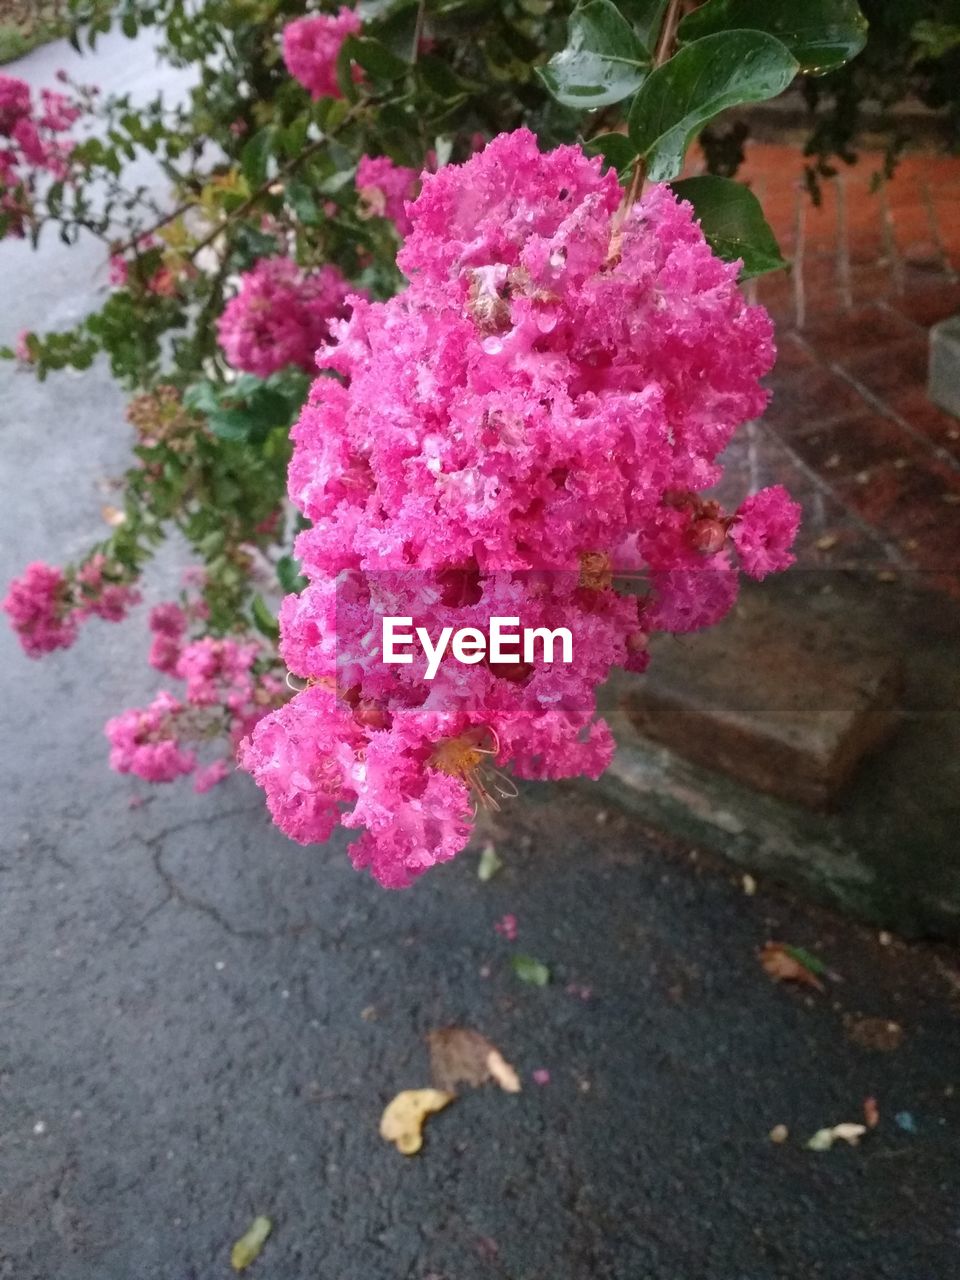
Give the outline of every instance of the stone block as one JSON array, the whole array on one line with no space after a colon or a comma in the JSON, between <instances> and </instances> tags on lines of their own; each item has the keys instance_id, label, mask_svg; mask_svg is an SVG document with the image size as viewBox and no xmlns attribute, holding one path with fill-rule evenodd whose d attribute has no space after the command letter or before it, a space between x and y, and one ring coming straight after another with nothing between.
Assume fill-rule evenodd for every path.
<instances>
[{"instance_id":1,"label":"stone block","mask_svg":"<svg viewBox=\"0 0 960 1280\"><path fill-rule=\"evenodd\" d=\"M935 404L960 418L960 316L953 316L934 325L930 331L928 392Z\"/></svg>"},{"instance_id":2,"label":"stone block","mask_svg":"<svg viewBox=\"0 0 960 1280\"><path fill-rule=\"evenodd\" d=\"M900 668L898 659L870 645L864 637L854 637L758 594L743 598L734 613L719 626L687 637L658 637L649 672L624 693L624 709L634 726L643 734L698 765L725 773L743 785L815 809L830 807L847 784L865 755L880 746L896 727Z\"/></svg>"}]
</instances>

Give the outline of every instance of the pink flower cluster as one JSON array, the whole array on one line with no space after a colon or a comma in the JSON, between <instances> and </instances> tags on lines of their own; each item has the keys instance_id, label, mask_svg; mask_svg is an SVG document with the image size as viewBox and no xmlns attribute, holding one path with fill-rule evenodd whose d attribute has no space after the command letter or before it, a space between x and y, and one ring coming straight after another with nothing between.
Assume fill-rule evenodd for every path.
<instances>
[{"instance_id":1,"label":"pink flower cluster","mask_svg":"<svg viewBox=\"0 0 960 1280\"><path fill-rule=\"evenodd\" d=\"M21 577L12 581L1 606L7 614L24 650L29 657L36 658L60 648L69 648L77 638L79 623L94 615L111 622L120 621L140 597L121 572L98 552L77 569L68 573L41 562L29 563Z\"/></svg>"},{"instance_id":2,"label":"pink flower cluster","mask_svg":"<svg viewBox=\"0 0 960 1280\"><path fill-rule=\"evenodd\" d=\"M395 164L389 157L372 157L365 155L358 162L355 183L365 217L383 217L393 222L400 236L404 237L410 232L412 225L406 211L406 205L414 196L419 175L413 169Z\"/></svg>"},{"instance_id":3,"label":"pink flower cluster","mask_svg":"<svg viewBox=\"0 0 960 1280\"><path fill-rule=\"evenodd\" d=\"M131 708L108 721L105 731L111 746L110 764L117 772L134 774L150 782L168 782L193 773L195 791L206 791L230 774L237 745L255 726L259 719L288 695L284 685L270 671L259 643L207 636L191 640L186 636L191 619L203 615L195 606L188 611L175 603L164 603L151 610L150 627L153 637L149 661L155 668L186 682L183 700L163 690L147 708ZM225 739L229 744L229 755L199 767L198 749L205 743Z\"/></svg>"},{"instance_id":4,"label":"pink flower cluster","mask_svg":"<svg viewBox=\"0 0 960 1280\"><path fill-rule=\"evenodd\" d=\"M148 252L162 247L161 242L151 235L145 235L137 243L135 256L131 259L124 257L122 253L114 253L109 257L109 284L116 288L128 287L132 284L146 292L162 297L173 297L177 292L177 278L173 271L166 265L161 262L147 279L143 279L138 260L140 256Z\"/></svg>"},{"instance_id":5,"label":"pink flower cluster","mask_svg":"<svg viewBox=\"0 0 960 1280\"><path fill-rule=\"evenodd\" d=\"M362 24L360 17L350 8L342 6L337 13L306 16L287 24L283 31L283 58L289 73L309 91L315 101L323 97L342 97L337 80L337 61L344 41L361 30Z\"/></svg>"},{"instance_id":6,"label":"pink flower cluster","mask_svg":"<svg viewBox=\"0 0 960 1280\"><path fill-rule=\"evenodd\" d=\"M654 187L624 215L616 177L572 146L541 155L531 132L500 136L467 163L424 176L422 194L408 209L412 230L397 260L412 282L407 290L384 304L354 298L351 320L336 326L337 343L317 356L322 370L296 427L288 481L291 499L311 522L295 548L311 585L281 607L281 656L309 687L259 723L241 750L240 761L264 789L275 822L303 843L325 839L337 823L363 832L349 852L385 886L399 887L464 848L477 803L494 804L514 786L495 766L527 779L600 774L613 754L611 731L596 715L596 690L614 666L642 671L650 632L689 630L718 621L736 599L738 566L756 576L787 566L800 511L781 488L763 491L729 515L700 495L720 479L718 456L740 424L762 412L768 396L759 383L774 359L771 324L763 308L747 305L737 285L737 268L714 257L692 213L666 186ZM381 655L381 619L409 616L435 639L443 627L488 629L490 617L519 618L521 627L569 628L574 661L462 664L449 653L428 681L423 653L407 665L385 665Z\"/></svg>"},{"instance_id":7,"label":"pink flower cluster","mask_svg":"<svg viewBox=\"0 0 960 1280\"><path fill-rule=\"evenodd\" d=\"M315 351L330 338L331 322L348 314L346 302L352 288L334 265L326 265L314 271L305 271L288 257L260 259L252 270L241 276L239 290L227 305L218 322L218 338L228 360L236 368L264 378L289 365L296 365L307 371L315 370Z\"/></svg>"},{"instance_id":8,"label":"pink flower cluster","mask_svg":"<svg viewBox=\"0 0 960 1280\"><path fill-rule=\"evenodd\" d=\"M39 104L34 103L29 86L19 79L0 74L0 214L6 224L7 234L23 235L37 176L42 173L60 182L68 177L71 144L59 137L72 126L81 114L80 109L65 96L50 90L41 90Z\"/></svg>"}]
</instances>

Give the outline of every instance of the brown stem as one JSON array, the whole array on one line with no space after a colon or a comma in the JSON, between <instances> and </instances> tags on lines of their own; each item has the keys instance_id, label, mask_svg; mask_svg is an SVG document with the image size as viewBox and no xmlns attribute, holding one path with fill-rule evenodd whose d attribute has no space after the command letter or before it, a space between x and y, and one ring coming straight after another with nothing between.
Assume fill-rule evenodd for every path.
<instances>
[{"instance_id":1,"label":"brown stem","mask_svg":"<svg viewBox=\"0 0 960 1280\"><path fill-rule=\"evenodd\" d=\"M417 10L412 45L411 62L414 66L417 62L423 33L425 16L426 0L419 0Z\"/></svg>"},{"instance_id":2,"label":"brown stem","mask_svg":"<svg viewBox=\"0 0 960 1280\"><path fill-rule=\"evenodd\" d=\"M672 54L684 0L669 0L657 42L651 69L656 70L669 60ZM623 209L624 215L631 208L642 191L645 179L646 165L643 156L638 156L634 163L630 184L624 200Z\"/></svg>"},{"instance_id":3,"label":"brown stem","mask_svg":"<svg viewBox=\"0 0 960 1280\"><path fill-rule=\"evenodd\" d=\"M245 200L235 209L227 214L223 222L219 224L190 251L190 257L194 258L201 250L210 244L231 224L247 214L270 190L275 184L297 169L304 161L324 147L332 137L358 114L365 103L359 102L349 111L335 128L310 144L280 167L276 175L267 179Z\"/></svg>"}]
</instances>

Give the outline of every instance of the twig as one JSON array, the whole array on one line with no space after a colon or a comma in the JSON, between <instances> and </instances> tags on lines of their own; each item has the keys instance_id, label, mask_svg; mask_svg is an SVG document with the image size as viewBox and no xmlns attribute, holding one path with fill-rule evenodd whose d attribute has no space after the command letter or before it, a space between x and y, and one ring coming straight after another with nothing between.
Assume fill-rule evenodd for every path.
<instances>
[{"instance_id":1,"label":"twig","mask_svg":"<svg viewBox=\"0 0 960 1280\"><path fill-rule=\"evenodd\" d=\"M414 66L417 63L423 32L426 5L425 0L418 0L418 4L413 37L411 55L411 62Z\"/></svg>"},{"instance_id":2,"label":"twig","mask_svg":"<svg viewBox=\"0 0 960 1280\"><path fill-rule=\"evenodd\" d=\"M652 66L654 71L663 65L670 57L673 51L683 0L669 0L668 6L656 45ZM643 156L638 155L634 163L631 181L622 208L623 216L629 211L642 191L646 173L646 162Z\"/></svg>"}]
</instances>

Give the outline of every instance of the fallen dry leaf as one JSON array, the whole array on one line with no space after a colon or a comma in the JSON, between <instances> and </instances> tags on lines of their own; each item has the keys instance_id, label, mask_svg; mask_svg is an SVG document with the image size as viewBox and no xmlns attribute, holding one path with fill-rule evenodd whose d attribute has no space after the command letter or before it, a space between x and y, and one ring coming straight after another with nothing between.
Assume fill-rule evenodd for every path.
<instances>
[{"instance_id":1,"label":"fallen dry leaf","mask_svg":"<svg viewBox=\"0 0 960 1280\"><path fill-rule=\"evenodd\" d=\"M386 1140L394 1143L401 1153L408 1156L415 1154L421 1149L423 1142L423 1128L427 1115L444 1109L454 1098L455 1094L431 1088L402 1091L394 1097L384 1110L380 1123L380 1135Z\"/></svg>"},{"instance_id":2,"label":"fallen dry leaf","mask_svg":"<svg viewBox=\"0 0 960 1280\"><path fill-rule=\"evenodd\" d=\"M231 1252L231 1264L234 1270L238 1272L245 1270L259 1255L272 1229L271 1220L259 1215L252 1223L248 1230L233 1246Z\"/></svg>"},{"instance_id":3,"label":"fallen dry leaf","mask_svg":"<svg viewBox=\"0 0 960 1280\"><path fill-rule=\"evenodd\" d=\"M787 1126L783 1124L778 1124L772 1128L769 1134L770 1141L776 1144L782 1144L786 1142L789 1136L789 1131Z\"/></svg>"},{"instance_id":4,"label":"fallen dry leaf","mask_svg":"<svg viewBox=\"0 0 960 1280\"><path fill-rule=\"evenodd\" d=\"M864 1124L848 1123L842 1123L835 1126L818 1130L805 1145L808 1149L816 1151L825 1151L831 1149L835 1142L841 1140L853 1146L858 1145L860 1138L868 1131Z\"/></svg>"},{"instance_id":5,"label":"fallen dry leaf","mask_svg":"<svg viewBox=\"0 0 960 1280\"><path fill-rule=\"evenodd\" d=\"M454 1092L459 1083L478 1088L492 1078L507 1092L519 1092L522 1086L515 1070L503 1057L499 1050L482 1033L466 1028L449 1027L432 1031L427 1036L430 1053L432 1077L437 1088L447 1092Z\"/></svg>"},{"instance_id":6,"label":"fallen dry leaf","mask_svg":"<svg viewBox=\"0 0 960 1280\"><path fill-rule=\"evenodd\" d=\"M811 987L821 993L825 991L824 986L810 967L799 958L796 950L782 943L768 941L760 951L759 956L762 965L767 974L775 981L791 981Z\"/></svg>"},{"instance_id":7,"label":"fallen dry leaf","mask_svg":"<svg viewBox=\"0 0 960 1280\"><path fill-rule=\"evenodd\" d=\"M861 1018L847 1013L844 1017L844 1025L848 1038L860 1047L873 1051L890 1052L899 1048L903 1039L903 1027L896 1022L887 1019L872 1017Z\"/></svg>"},{"instance_id":8,"label":"fallen dry leaf","mask_svg":"<svg viewBox=\"0 0 960 1280\"><path fill-rule=\"evenodd\" d=\"M879 1112L878 1105L874 1097L868 1096L864 1101L863 1107L864 1111L864 1117L867 1128L871 1129L876 1128L879 1122Z\"/></svg>"}]
</instances>

